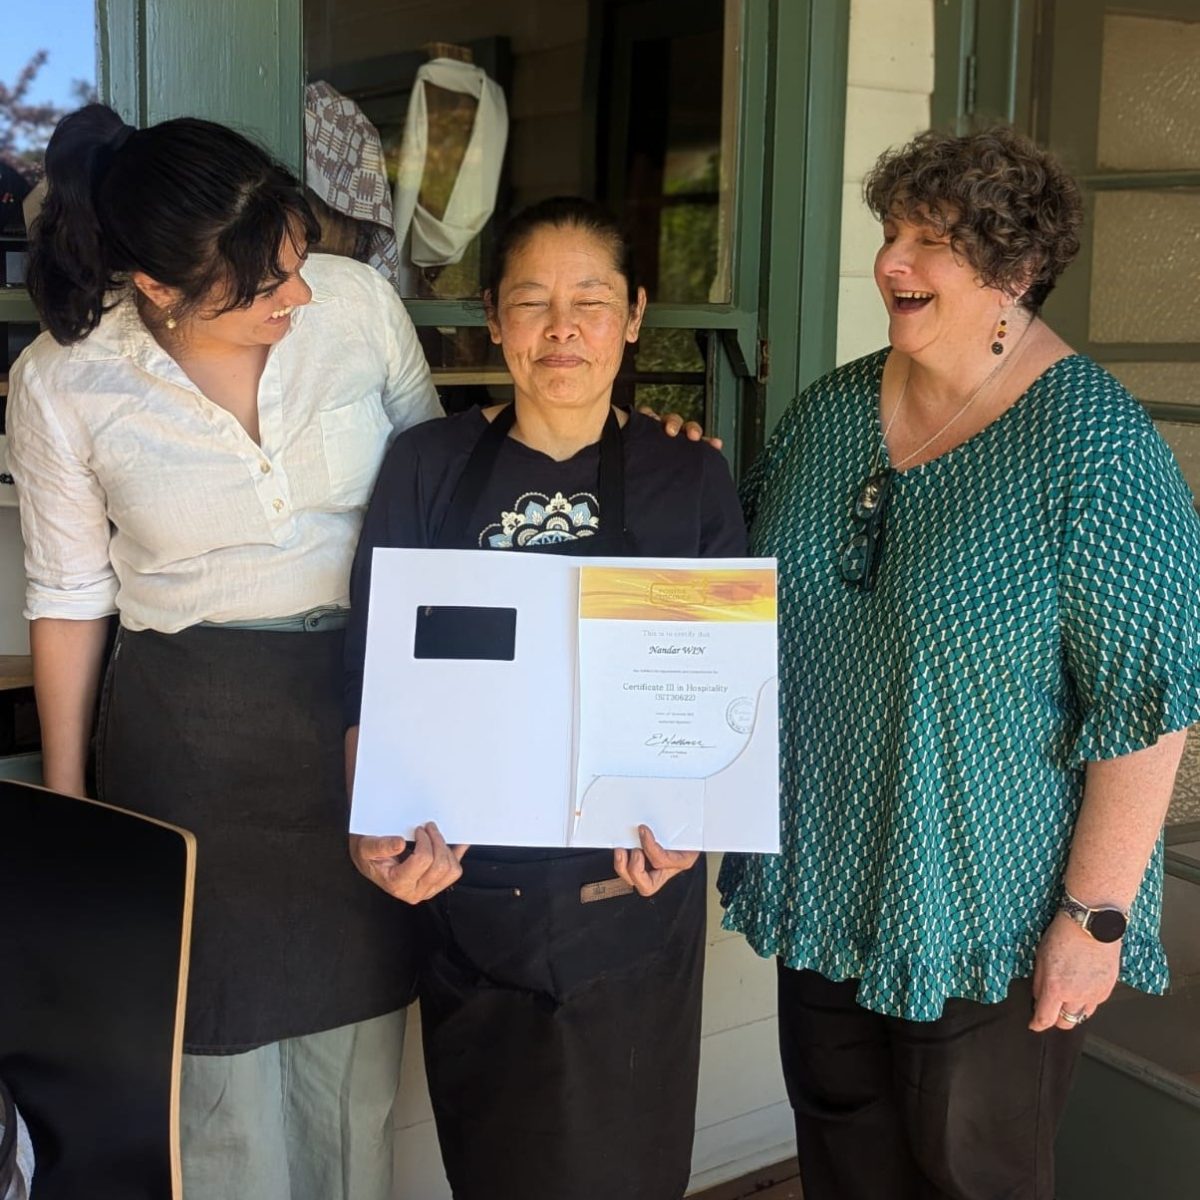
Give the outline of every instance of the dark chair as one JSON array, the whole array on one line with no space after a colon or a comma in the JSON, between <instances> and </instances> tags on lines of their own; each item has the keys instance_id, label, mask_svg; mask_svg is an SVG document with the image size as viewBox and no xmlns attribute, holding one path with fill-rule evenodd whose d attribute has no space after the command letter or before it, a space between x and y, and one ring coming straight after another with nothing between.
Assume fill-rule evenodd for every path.
<instances>
[{"instance_id":1,"label":"dark chair","mask_svg":"<svg viewBox=\"0 0 1200 1200\"><path fill-rule=\"evenodd\" d=\"M17 1117L15 1104L2 1079L0 1079L0 1200L7 1195L15 1174L17 1147Z\"/></svg>"},{"instance_id":2,"label":"dark chair","mask_svg":"<svg viewBox=\"0 0 1200 1200\"><path fill-rule=\"evenodd\" d=\"M0 781L0 1072L30 1130L36 1161L31 1200L160 1200L181 1196L178 1138L178 1096L196 844L191 833L97 802L65 797L31 785Z\"/></svg>"}]
</instances>

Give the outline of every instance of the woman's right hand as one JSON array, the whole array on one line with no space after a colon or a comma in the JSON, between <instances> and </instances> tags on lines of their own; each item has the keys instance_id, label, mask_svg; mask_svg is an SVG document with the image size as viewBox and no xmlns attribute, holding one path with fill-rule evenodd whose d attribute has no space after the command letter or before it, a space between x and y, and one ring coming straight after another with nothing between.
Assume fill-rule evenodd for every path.
<instances>
[{"instance_id":1,"label":"woman's right hand","mask_svg":"<svg viewBox=\"0 0 1200 1200\"><path fill-rule=\"evenodd\" d=\"M614 848L614 870L619 877L634 888L640 896L646 897L654 895L671 879L683 871L691 869L699 859L700 851L673 851L662 848L647 825L639 825L638 830L640 849Z\"/></svg>"},{"instance_id":2,"label":"woman's right hand","mask_svg":"<svg viewBox=\"0 0 1200 1200\"><path fill-rule=\"evenodd\" d=\"M360 873L395 898L414 905L429 899L457 881L462 875L461 860L469 847L465 844L450 846L443 839L435 823L417 826L412 843L401 837L378 837L350 834L349 839L350 856Z\"/></svg>"}]
</instances>

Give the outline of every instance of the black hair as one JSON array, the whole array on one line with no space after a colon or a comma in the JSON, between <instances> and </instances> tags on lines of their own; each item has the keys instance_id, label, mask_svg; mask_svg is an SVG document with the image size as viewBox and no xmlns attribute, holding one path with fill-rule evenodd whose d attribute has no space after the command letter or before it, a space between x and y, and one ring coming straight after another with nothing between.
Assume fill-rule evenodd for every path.
<instances>
[{"instance_id":1,"label":"black hair","mask_svg":"<svg viewBox=\"0 0 1200 1200\"><path fill-rule=\"evenodd\" d=\"M28 286L43 322L57 341L69 345L93 331L106 310L105 297L135 269L180 292L183 299L172 315L185 315L217 292L220 312L248 306L262 290L286 280L279 254L286 236L299 251L319 239L319 227L293 174L246 137L217 123L191 118L172 119L141 130L127 126L113 109L93 103L65 117L57 126L46 150L47 197L32 231Z\"/></svg>"},{"instance_id":2,"label":"black hair","mask_svg":"<svg viewBox=\"0 0 1200 1200\"><path fill-rule=\"evenodd\" d=\"M575 228L593 235L607 244L611 254L613 266L626 282L628 303L632 306L636 304L639 287L631 240L624 227L612 213L598 203L577 196L557 196L530 205L511 218L500 234L492 251L490 268L485 279L484 298L485 306L493 307L498 300L500 284L514 254L520 250L536 232L544 228Z\"/></svg>"}]
</instances>

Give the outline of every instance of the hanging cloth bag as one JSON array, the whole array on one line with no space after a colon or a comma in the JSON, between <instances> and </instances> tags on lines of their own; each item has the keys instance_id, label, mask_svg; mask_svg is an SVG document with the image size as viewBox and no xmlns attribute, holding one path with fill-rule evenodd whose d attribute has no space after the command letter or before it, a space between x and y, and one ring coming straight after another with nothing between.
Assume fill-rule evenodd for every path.
<instances>
[{"instance_id":1,"label":"hanging cloth bag","mask_svg":"<svg viewBox=\"0 0 1200 1200\"><path fill-rule=\"evenodd\" d=\"M411 228L410 259L415 265L423 267L443 266L459 262L471 241L478 235L493 212L508 133L507 108L503 91L481 68L457 60L437 58L421 66L417 72L406 117L394 201L396 244L402 245ZM418 196L424 174L428 145L428 119L425 84L473 96L478 101L469 141L443 216L437 219L419 203Z\"/></svg>"}]
</instances>

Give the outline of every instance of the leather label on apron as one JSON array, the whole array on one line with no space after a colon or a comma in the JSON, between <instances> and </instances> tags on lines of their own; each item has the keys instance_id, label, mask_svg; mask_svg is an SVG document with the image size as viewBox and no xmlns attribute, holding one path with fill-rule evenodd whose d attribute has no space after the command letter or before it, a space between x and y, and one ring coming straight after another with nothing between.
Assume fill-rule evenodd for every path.
<instances>
[{"instance_id":1,"label":"leather label on apron","mask_svg":"<svg viewBox=\"0 0 1200 1200\"><path fill-rule=\"evenodd\" d=\"M580 903L587 903L609 899L629 894L634 891L633 885L618 877L582 885L580 889Z\"/></svg>"}]
</instances>

